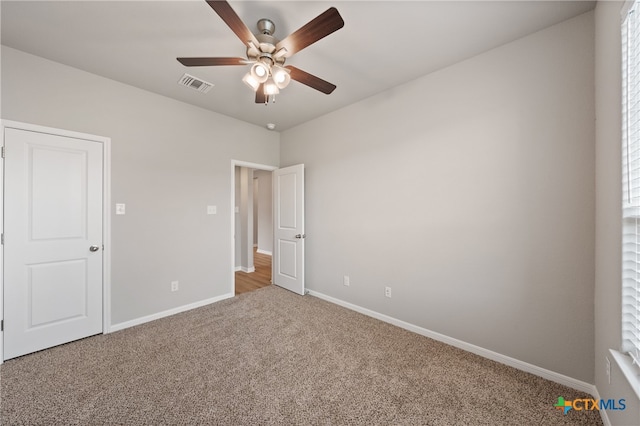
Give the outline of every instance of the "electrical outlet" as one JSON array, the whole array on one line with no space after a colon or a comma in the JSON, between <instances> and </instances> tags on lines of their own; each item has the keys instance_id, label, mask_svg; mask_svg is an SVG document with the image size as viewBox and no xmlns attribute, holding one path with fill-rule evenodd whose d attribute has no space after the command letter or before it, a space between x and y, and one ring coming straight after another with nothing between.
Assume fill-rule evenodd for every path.
<instances>
[{"instance_id":1,"label":"electrical outlet","mask_svg":"<svg viewBox=\"0 0 640 426\"><path fill-rule=\"evenodd\" d=\"M609 384L611 384L611 368L610 361L608 357L605 357L606 363L605 367L606 369L606 374L608 381Z\"/></svg>"},{"instance_id":2,"label":"electrical outlet","mask_svg":"<svg viewBox=\"0 0 640 426\"><path fill-rule=\"evenodd\" d=\"M350 286L350 280L349 276L345 275L344 277L343 275L343 285L346 286Z\"/></svg>"},{"instance_id":3,"label":"electrical outlet","mask_svg":"<svg viewBox=\"0 0 640 426\"><path fill-rule=\"evenodd\" d=\"M389 287L385 287L385 296L389 298L391 298L391 288Z\"/></svg>"},{"instance_id":4,"label":"electrical outlet","mask_svg":"<svg viewBox=\"0 0 640 426\"><path fill-rule=\"evenodd\" d=\"M179 281L172 281L171 284L171 291L174 292L178 291L179 289Z\"/></svg>"}]
</instances>

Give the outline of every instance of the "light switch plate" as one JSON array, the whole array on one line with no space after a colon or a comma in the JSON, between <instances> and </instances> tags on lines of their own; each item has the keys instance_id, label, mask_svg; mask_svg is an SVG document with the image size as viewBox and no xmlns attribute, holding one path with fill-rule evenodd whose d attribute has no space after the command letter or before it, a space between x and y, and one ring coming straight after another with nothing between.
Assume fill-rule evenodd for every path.
<instances>
[{"instance_id":1,"label":"light switch plate","mask_svg":"<svg viewBox=\"0 0 640 426\"><path fill-rule=\"evenodd\" d=\"M209 205L208 207L207 205L207 214L209 215L213 215L217 214L217 208L214 204L214 206Z\"/></svg>"},{"instance_id":2,"label":"light switch plate","mask_svg":"<svg viewBox=\"0 0 640 426\"><path fill-rule=\"evenodd\" d=\"M118 215L124 215L125 213L125 204L116 204L116 210L115 214Z\"/></svg>"}]
</instances>

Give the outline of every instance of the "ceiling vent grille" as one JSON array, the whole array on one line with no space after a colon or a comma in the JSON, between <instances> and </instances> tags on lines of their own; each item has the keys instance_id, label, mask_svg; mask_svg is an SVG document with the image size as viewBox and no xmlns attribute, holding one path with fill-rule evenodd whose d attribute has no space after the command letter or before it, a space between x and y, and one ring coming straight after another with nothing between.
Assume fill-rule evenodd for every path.
<instances>
[{"instance_id":1,"label":"ceiling vent grille","mask_svg":"<svg viewBox=\"0 0 640 426\"><path fill-rule=\"evenodd\" d=\"M185 86L198 91L202 93L207 93L213 86L213 84L200 79L191 75L185 73L178 82L179 85Z\"/></svg>"}]
</instances>

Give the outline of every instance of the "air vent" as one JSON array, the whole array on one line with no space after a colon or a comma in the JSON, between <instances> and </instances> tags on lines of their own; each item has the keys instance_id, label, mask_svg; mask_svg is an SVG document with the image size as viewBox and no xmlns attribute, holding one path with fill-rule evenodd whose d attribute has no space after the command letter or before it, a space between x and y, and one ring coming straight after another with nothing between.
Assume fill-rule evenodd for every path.
<instances>
[{"instance_id":1,"label":"air vent","mask_svg":"<svg viewBox=\"0 0 640 426\"><path fill-rule=\"evenodd\" d=\"M185 86L198 91L202 93L207 93L214 85L191 75L185 73L178 82L179 85Z\"/></svg>"}]
</instances>

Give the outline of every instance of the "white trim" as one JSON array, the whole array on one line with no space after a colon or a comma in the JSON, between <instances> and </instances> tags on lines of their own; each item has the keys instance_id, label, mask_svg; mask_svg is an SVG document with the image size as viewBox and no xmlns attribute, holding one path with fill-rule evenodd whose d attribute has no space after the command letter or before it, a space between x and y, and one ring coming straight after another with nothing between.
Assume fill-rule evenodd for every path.
<instances>
[{"instance_id":1,"label":"white trim","mask_svg":"<svg viewBox=\"0 0 640 426\"><path fill-rule=\"evenodd\" d=\"M639 371L640 367L636 365L633 365L633 362L630 356L616 350L610 349L609 351L618 365L621 371L627 380L630 386L633 390L640 401L640 373Z\"/></svg>"},{"instance_id":2,"label":"white trim","mask_svg":"<svg viewBox=\"0 0 640 426\"><path fill-rule=\"evenodd\" d=\"M242 270L243 269L239 266L236 266L234 270L234 272L237 272Z\"/></svg>"},{"instance_id":3,"label":"white trim","mask_svg":"<svg viewBox=\"0 0 640 426\"><path fill-rule=\"evenodd\" d=\"M256 252L264 255L272 256L272 252L270 251L263 250L261 249L257 249Z\"/></svg>"},{"instance_id":4,"label":"white trim","mask_svg":"<svg viewBox=\"0 0 640 426\"><path fill-rule=\"evenodd\" d=\"M103 334L111 333L111 250L112 246L111 241L111 140L109 137L105 142L103 148L103 166L104 170L103 191Z\"/></svg>"},{"instance_id":5,"label":"white trim","mask_svg":"<svg viewBox=\"0 0 640 426\"><path fill-rule=\"evenodd\" d=\"M606 410L602 409L603 410L599 410L601 417L604 426L612 426L610 419L609 421L608 415ZM596 400L600 400L601 398L597 388L596 389L594 385L594 392L592 395Z\"/></svg>"},{"instance_id":6,"label":"white trim","mask_svg":"<svg viewBox=\"0 0 640 426\"><path fill-rule=\"evenodd\" d=\"M538 376L583 392L593 395L598 392L594 385L539 367L481 347L444 335L406 322L335 298L309 289L308 294L371 317L394 325L415 333L450 345L492 360Z\"/></svg>"},{"instance_id":7,"label":"white trim","mask_svg":"<svg viewBox=\"0 0 640 426\"><path fill-rule=\"evenodd\" d=\"M230 200L231 224L230 228L231 248L231 254L230 258L231 262L231 281L229 287L230 294L235 294L235 271L237 271L235 264L236 263L235 240L235 224L236 220L235 203L235 167L245 167L260 170L273 171L278 169L279 167L231 159L231 171Z\"/></svg>"},{"instance_id":8,"label":"white trim","mask_svg":"<svg viewBox=\"0 0 640 426\"><path fill-rule=\"evenodd\" d=\"M634 6L636 2L636 0L627 0L623 5L620 11L621 18L621 22L622 22L626 19L629 12Z\"/></svg>"},{"instance_id":9,"label":"white trim","mask_svg":"<svg viewBox=\"0 0 640 426\"><path fill-rule=\"evenodd\" d=\"M128 328L166 317L187 311L208 305L217 302L234 297L234 293L228 293L223 295L208 299L203 300L186 305L181 306L146 316L135 319L112 325L111 328L111 332L119 331Z\"/></svg>"},{"instance_id":10,"label":"white trim","mask_svg":"<svg viewBox=\"0 0 640 426\"><path fill-rule=\"evenodd\" d=\"M245 268L247 267L240 267L240 270L243 272L247 273L251 273L255 272L255 267Z\"/></svg>"},{"instance_id":11,"label":"white trim","mask_svg":"<svg viewBox=\"0 0 640 426\"><path fill-rule=\"evenodd\" d=\"M4 134L6 128L37 132L93 141L102 143L103 149L103 244L103 313L102 328L103 334L111 332L111 308L111 213L110 209L111 199L111 139L107 137L26 123L9 120L0 120L2 146L4 146ZM4 226L3 210L4 194L3 170L4 160L0 169L0 215L0 226ZM3 270L0 266L0 318L3 318L3 295L4 291ZM0 365L4 358L3 345L4 333L0 331ZM4 259L3 246L0 251L2 263Z\"/></svg>"}]
</instances>

